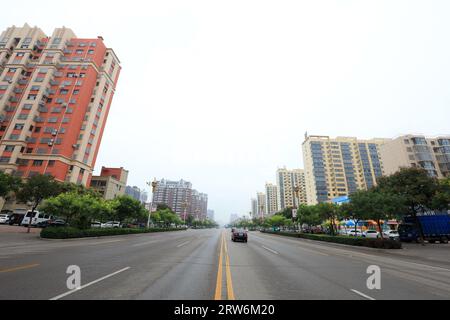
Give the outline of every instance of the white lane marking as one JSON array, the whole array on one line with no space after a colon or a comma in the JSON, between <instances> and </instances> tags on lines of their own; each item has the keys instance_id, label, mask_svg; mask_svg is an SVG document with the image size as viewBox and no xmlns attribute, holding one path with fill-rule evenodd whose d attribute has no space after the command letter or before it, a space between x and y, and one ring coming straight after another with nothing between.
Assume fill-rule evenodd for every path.
<instances>
[{"instance_id":1,"label":"white lane marking","mask_svg":"<svg viewBox=\"0 0 450 320\"><path fill-rule=\"evenodd\" d=\"M182 243L177 246L177 248L180 248L190 243L192 241L187 241L183 243Z\"/></svg>"},{"instance_id":2,"label":"white lane marking","mask_svg":"<svg viewBox=\"0 0 450 320\"><path fill-rule=\"evenodd\" d=\"M278 252L263 245L262 248L271 252L277 255L279 255L279 253Z\"/></svg>"},{"instance_id":3,"label":"white lane marking","mask_svg":"<svg viewBox=\"0 0 450 320\"><path fill-rule=\"evenodd\" d=\"M322 255L325 256L329 256L331 255L322 252L309 249L305 248L301 246L298 247L302 250L316 254Z\"/></svg>"},{"instance_id":4,"label":"white lane marking","mask_svg":"<svg viewBox=\"0 0 450 320\"><path fill-rule=\"evenodd\" d=\"M67 292L57 296L50 299L48 300L58 300L62 298L72 294L81 290L92 285L104 280L130 269L130 267L125 267L127 268L122 269L110 274L98 279L93 281L78 288Z\"/></svg>"},{"instance_id":5,"label":"white lane marking","mask_svg":"<svg viewBox=\"0 0 450 320\"><path fill-rule=\"evenodd\" d=\"M137 247L146 245L156 243L162 241L160 240L152 240L154 241L150 241L136 244L132 245L132 247Z\"/></svg>"},{"instance_id":6,"label":"white lane marking","mask_svg":"<svg viewBox=\"0 0 450 320\"><path fill-rule=\"evenodd\" d=\"M84 246L97 245L106 244L120 242L125 241L123 240L109 240L109 241L95 242L93 243L79 244Z\"/></svg>"},{"instance_id":7,"label":"white lane marking","mask_svg":"<svg viewBox=\"0 0 450 320\"><path fill-rule=\"evenodd\" d=\"M354 289L349 290L369 300L377 300L365 294Z\"/></svg>"}]
</instances>

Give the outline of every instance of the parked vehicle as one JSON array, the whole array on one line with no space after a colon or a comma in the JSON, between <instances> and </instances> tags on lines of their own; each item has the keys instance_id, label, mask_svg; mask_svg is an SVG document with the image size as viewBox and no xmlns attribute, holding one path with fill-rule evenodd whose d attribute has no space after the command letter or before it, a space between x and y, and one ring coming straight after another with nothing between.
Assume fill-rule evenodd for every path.
<instances>
[{"instance_id":1,"label":"parked vehicle","mask_svg":"<svg viewBox=\"0 0 450 320\"><path fill-rule=\"evenodd\" d=\"M102 228L102 223L97 221L93 221L92 223L91 221L91 228L95 229Z\"/></svg>"},{"instance_id":2,"label":"parked vehicle","mask_svg":"<svg viewBox=\"0 0 450 320\"><path fill-rule=\"evenodd\" d=\"M26 214L21 223L22 226L28 226L29 223L30 225L30 219L31 221L31 225L32 227L36 227L39 223L50 220L53 220L54 218L52 215L46 214L42 212L36 211L35 210L34 215L30 209Z\"/></svg>"},{"instance_id":3,"label":"parked vehicle","mask_svg":"<svg viewBox=\"0 0 450 320\"><path fill-rule=\"evenodd\" d=\"M7 224L9 221L9 215L7 214L0 214L0 224Z\"/></svg>"},{"instance_id":4,"label":"parked vehicle","mask_svg":"<svg viewBox=\"0 0 450 320\"><path fill-rule=\"evenodd\" d=\"M109 222L103 223L101 224L101 228L120 228L120 222L110 221Z\"/></svg>"},{"instance_id":5,"label":"parked vehicle","mask_svg":"<svg viewBox=\"0 0 450 320\"><path fill-rule=\"evenodd\" d=\"M57 219L53 220L49 220L43 221L37 224L38 229L39 228L56 227L66 227L67 225L66 221L65 221L61 219Z\"/></svg>"},{"instance_id":6,"label":"parked vehicle","mask_svg":"<svg viewBox=\"0 0 450 320\"><path fill-rule=\"evenodd\" d=\"M436 241L440 241L442 243L448 243L450 236L450 214L445 214L426 215L418 216L418 222L421 226L424 234L424 239L431 243L435 243ZM417 226L413 217L408 216L404 218L402 223L399 226L399 233L401 241L409 242L413 241L420 242L420 234L418 226Z\"/></svg>"},{"instance_id":7,"label":"parked vehicle","mask_svg":"<svg viewBox=\"0 0 450 320\"><path fill-rule=\"evenodd\" d=\"M246 230L240 229L235 229L233 233L232 234L231 240L234 242L238 241L242 241L246 243L247 243L248 239L248 234Z\"/></svg>"},{"instance_id":8,"label":"parked vehicle","mask_svg":"<svg viewBox=\"0 0 450 320\"><path fill-rule=\"evenodd\" d=\"M17 213L13 213L9 218L8 224L12 226L13 225L20 225L25 215L26 214Z\"/></svg>"},{"instance_id":9,"label":"parked vehicle","mask_svg":"<svg viewBox=\"0 0 450 320\"><path fill-rule=\"evenodd\" d=\"M360 230L356 230L352 229L354 230L349 230L347 233L348 236L359 237L363 236L363 234Z\"/></svg>"},{"instance_id":10,"label":"parked vehicle","mask_svg":"<svg viewBox=\"0 0 450 320\"><path fill-rule=\"evenodd\" d=\"M398 241L400 240L400 236L398 232L399 231L393 230L390 230L383 232L383 236L388 239Z\"/></svg>"},{"instance_id":11,"label":"parked vehicle","mask_svg":"<svg viewBox=\"0 0 450 320\"><path fill-rule=\"evenodd\" d=\"M373 238L371 239L375 238L376 239L381 237L380 232L379 232L375 230L365 230L367 231L363 232L362 236L366 238Z\"/></svg>"}]
</instances>

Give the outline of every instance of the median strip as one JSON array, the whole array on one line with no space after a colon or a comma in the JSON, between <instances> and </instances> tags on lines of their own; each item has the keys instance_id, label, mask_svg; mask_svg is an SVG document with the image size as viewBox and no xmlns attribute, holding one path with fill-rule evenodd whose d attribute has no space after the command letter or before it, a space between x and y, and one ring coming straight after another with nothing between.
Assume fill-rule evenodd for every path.
<instances>
[{"instance_id":1,"label":"median strip","mask_svg":"<svg viewBox=\"0 0 450 320\"><path fill-rule=\"evenodd\" d=\"M40 265L41 264L31 264L27 265L21 266L5 269L1 270L0 268L0 273L5 273L17 271L24 270L36 267Z\"/></svg>"},{"instance_id":2,"label":"median strip","mask_svg":"<svg viewBox=\"0 0 450 320\"><path fill-rule=\"evenodd\" d=\"M130 269L130 267L127 267L110 274L98 279L93 281L78 288L67 292L57 296L50 299L48 300L58 300L72 294L81 290L85 288L95 284L99 282L107 279Z\"/></svg>"}]
</instances>

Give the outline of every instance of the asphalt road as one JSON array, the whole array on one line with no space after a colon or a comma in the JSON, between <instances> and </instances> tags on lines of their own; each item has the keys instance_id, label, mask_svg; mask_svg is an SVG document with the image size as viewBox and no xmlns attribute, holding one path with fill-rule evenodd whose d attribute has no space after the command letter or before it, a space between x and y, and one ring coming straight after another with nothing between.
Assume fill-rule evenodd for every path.
<instances>
[{"instance_id":1,"label":"asphalt road","mask_svg":"<svg viewBox=\"0 0 450 320\"><path fill-rule=\"evenodd\" d=\"M229 230L188 230L188 231L64 241L39 239L34 235L0 234L0 299L177 299L184 300L309 299L450 299L450 263L436 259L424 259L415 255L409 255L407 251L385 251L336 245L251 232L248 243L231 243ZM65 282L69 276L66 272L70 265L78 265L81 270L81 289L69 290ZM369 290L366 284L369 275L366 271L371 264L381 268L381 290ZM446 246L443 252L449 252Z\"/></svg>"}]
</instances>

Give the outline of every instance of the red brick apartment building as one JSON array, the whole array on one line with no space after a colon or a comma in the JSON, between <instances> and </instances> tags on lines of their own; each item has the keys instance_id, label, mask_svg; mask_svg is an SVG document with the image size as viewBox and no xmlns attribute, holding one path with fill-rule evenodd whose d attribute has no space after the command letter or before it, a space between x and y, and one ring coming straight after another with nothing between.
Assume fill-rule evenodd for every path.
<instances>
[{"instance_id":1,"label":"red brick apartment building","mask_svg":"<svg viewBox=\"0 0 450 320\"><path fill-rule=\"evenodd\" d=\"M65 27L55 29L51 37L46 36L38 27L31 27L26 24L22 27L10 27L0 35L0 170L25 178L38 174L48 174L53 176L59 181L65 181L89 186L105 126L121 68L119 60L113 50L106 47L101 37L90 39L77 38L73 31Z\"/></svg>"}]
</instances>

